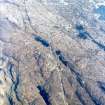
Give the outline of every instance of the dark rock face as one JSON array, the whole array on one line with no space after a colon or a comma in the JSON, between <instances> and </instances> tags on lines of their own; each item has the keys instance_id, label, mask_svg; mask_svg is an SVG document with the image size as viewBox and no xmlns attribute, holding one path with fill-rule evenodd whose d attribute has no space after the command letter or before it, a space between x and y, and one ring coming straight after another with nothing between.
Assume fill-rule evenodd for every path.
<instances>
[{"instance_id":1,"label":"dark rock face","mask_svg":"<svg viewBox=\"0 0 105 105\"><path fill-rule=\"evenodd\" d=\"M105 64L105 43L104 45L105 37L104 26L105 20L100 20L100 17L96 17L96 15L95 11L97 6L101 4L97 1L85 0L86 1L78 0L60 0L56 1L44 0L13 0L15 1L7 0L0 0L0 105L105 105Z\"/></svg>"}]
</instances>

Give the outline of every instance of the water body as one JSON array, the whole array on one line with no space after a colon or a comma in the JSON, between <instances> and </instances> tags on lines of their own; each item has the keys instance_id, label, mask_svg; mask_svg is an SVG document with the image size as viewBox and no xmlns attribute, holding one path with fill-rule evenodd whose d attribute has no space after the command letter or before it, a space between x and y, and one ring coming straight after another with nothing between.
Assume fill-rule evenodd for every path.
<instances>
[{"instance_id":1,"label":"water body","mask_svg":"<svg viewBox=\"0 0 105 105\"><path fill-rule=\"evenodd\" d=\"M39 42L45 47L49 47L49 45L48 41L39 36L35 35L32 35L32 38L38 42Z\"/></svg>"},{"instance_id":2,"label":"water body","mask_svg":"<svg viewBox=\"0 0 105 105\"><path fill-rule=\"evenodd\" d=\"M40 94L43 98L46 104L47 105L51 105L50 101L49 100L49 95L46 91L44 87L40 85L37 86L37 87L40 92Z\"/></svg>"},{"instance_id":3,"label":"water body","mask_svg":"<svg viewBox=\"0 0 105 105\"><path fill-rule=\"evenodd\" d=\"M96 9L95 10L96 13L101 15L99 17L100 20L104 20L105 22L105 6L103 5L100 6Z\"/></svg>"}]
</instances>

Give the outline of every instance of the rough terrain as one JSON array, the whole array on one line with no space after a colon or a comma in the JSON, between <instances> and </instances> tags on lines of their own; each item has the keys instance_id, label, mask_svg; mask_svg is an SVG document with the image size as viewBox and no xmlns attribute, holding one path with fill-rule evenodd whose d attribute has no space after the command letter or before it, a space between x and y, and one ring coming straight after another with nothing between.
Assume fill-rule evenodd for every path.
<instances>
[{"instance_id":1,"label":"rough terrain","mask_svg":"<svg viewBox=\"0 0 105 105\"><path fill-rule=\"evenodd\" d=\"M94 4L99 0L94 1L94 2L86 0L71 0L63 2L52 2L49 0L49 2L37 0L0 0L0 105L105 105L105 31L104 26L105 26L104 16L101 17L95 12L98 5ZM104 2L100 0L100 2L104 4Z\"/></svg>"}]
</instances>

